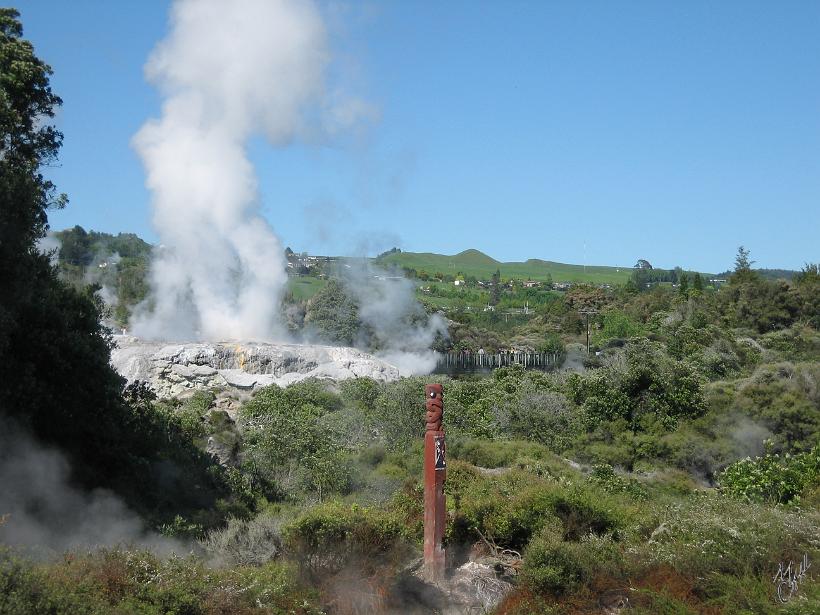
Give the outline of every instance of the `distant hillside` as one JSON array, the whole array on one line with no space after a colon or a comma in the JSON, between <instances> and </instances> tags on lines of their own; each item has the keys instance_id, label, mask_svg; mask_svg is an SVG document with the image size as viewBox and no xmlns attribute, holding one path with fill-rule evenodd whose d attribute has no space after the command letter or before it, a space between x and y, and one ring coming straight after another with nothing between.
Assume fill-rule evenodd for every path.
<instances>
[{"instance_id":1,"label":"distant hillside","mask_svg":"<svg viewBox=\"0 0 820 615\"><path fill-rule=\"evenodd\" d=\"M432 275L438 272L445 274L453 274L460 272L466 276L474 276L480 279L488 279L499 269L503 278L529 279L543 281L550 278L555 282L579 282L621 284L628 280L632 272L631 267L590 266L576 265L533 259L523 262L500 262L476 249L469 249L452 256L429 253L393 252L382 257L380 261L385 264L393 264L400 267L411 268L419 272L423 270Z\"/></svg>"},{"instance_id":2,"label":"distant hillside","mask_svg":"<svg viewBox=\"0 0 820 615\"><path fill-rule=\"evenodd\" d=\"M758 274L765 279L774 280L792 280L793 276L799 272L794 270L780 269L752 269ZM728 279L728 277L732 275L732 271L726 271L722 273L716 274L716 277L724 279Z\"/></svg>"}]
</instances>

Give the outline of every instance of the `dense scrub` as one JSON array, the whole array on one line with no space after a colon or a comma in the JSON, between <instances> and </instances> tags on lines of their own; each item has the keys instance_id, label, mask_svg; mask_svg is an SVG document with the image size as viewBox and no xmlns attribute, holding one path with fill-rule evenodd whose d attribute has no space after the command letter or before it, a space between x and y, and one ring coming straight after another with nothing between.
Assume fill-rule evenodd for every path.
<instances>
[{"instance_id":1,"label":"dense scrub","mask_svg":"<svg viewBox=\"0 0 820 615\"><path fill-rule=\"evenodd\" d=\"M818 606L818 589L809 578L803 581L798 598L778 608L772 579L781 562L820 558L817 372L813 353L815 330L800 326L774 336L758 335L745 342L729 329L719 330L728 343L756 350L740 356L731 378L711 371L693 358L710 342L683 353L670 350L671 333L628 339L603 351L600 366L580 373L526 371L516 367L498 369L490 377L444 380L449 457L447 542L456 566L477 549L511 549L523 555L514 590L499 608L499 613L584 612L606 599L627 598L634 612L731 613L810 612ZM163 580L157 588L148 577L101 583L99 566L148 557L128 550L77 557L84 563L29 564L7 554L2 577L23 609L84 602L102 613L111 604L126 612L174 612L169 605L185 604L185 613L310 611L315 608L338 613L401 611L403 569L419 555L422 535L421 444L423 413L421 394L426 378L406 378L392 384L360 379L337 383L308 380L285 388L269 386L244 403L235 422L214 408L215 396L201 393L184 402L157 402L144 395L135 397L169 419L182 438L201 447L217 435L236 451L225 472L242 507L216 509L230 521L205 533L206 519L185 513L162 529L167 534L199 538L186 560L151 560ZM257 589L235 590L259 579L280 589L264 599L245 600ZM213 573L202 573L204 560L218 566ZM70 565L72 584L62 583Z\"/></svg>"}]
</instances>

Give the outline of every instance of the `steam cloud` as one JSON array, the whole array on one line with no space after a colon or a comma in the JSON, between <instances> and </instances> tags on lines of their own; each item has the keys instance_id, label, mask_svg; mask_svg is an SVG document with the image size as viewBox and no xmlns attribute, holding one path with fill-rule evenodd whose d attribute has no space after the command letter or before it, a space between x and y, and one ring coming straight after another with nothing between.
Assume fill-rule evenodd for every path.
<instances>
[{"instance_id":1,"label":"steam cloud","mask_svg":"<svg viewBox=\"0 0 820 615\"><path fill-rule=\"evenodd\" d=\"M88 267L84 275L83 281L87 284L98 284L100 287L96 295L110 308L116 307L118 303L118 299L115 288L106 283L113 280L120 262L122 259L118 252L114 252L108 254L96 255L92 262Z\"/></svg>"},{"instance_id":2,"label":"steam cloud","mask_svg":"<svg viewBox=\"0 0 820 615\"><path fill-rule=\"evenodd\" d=\"M415 289L413 283L401 274L393 274L372 265L366 261L362 262L343 271L341 278L347 293L354 297L359 305L359 317L380 342L382 347L376 354L399 369L400 373L405 376L429 374L436 365L437 355L430 348L437 337L448 335L446 322L440 314L427 315L415 297Z\"/></svg>"},{"instance_id":3,"label":"steam cloud","mask_svg":"<svg viewBox=\"0 0 820 615\"><path fill-rule=\"evenodd\" d=\"M43 254L49 255L51 265L56 266L59 259L59 254L62 244L58 237L54 233L49 233L37 241L37 250Z\"/></svg>"},{"instance_id":4,"label":"steam cloud","mask_svg":"<svg viewBox=\"0 0 820 615\"><path fill-rule=\"evenodd\" d=\"M155 255L151 273L152 299L135 317L133 331L142 337L266 340L277 338L281 331L277 313L286 279L282 245L260 213L255 173L247 156L248 140L263 134L272 145L282 146L299 137L327 134L356 121L366 109L364 103L326 92L324 81L329 58L327 34L319 11L310 0L177 0L171 11L171 34L155 48L146 66L146 77L160 89L164 97L161 118L149 120L134 137L133 144L145 165L148 187L153 193L154 220L162 245Z\"/></svg>"},{"instance_id":5,"label":"steam cloud","mask_svg":"<svg viewBox=\"0 0 820 615\"><path fill-rule=\"evenodd\" d=\"M139 544L160 553L186 552L180 543L147 531L138 516L127 508L125 504L112 493L102 490L85 493L71 486L69 482L70 469L66 458L56 450L45 448L5 420L4 431L0 436L0 514L6 521L0 524L0 544L31 548L34 555L46 556L81 547L112 546L118 544Z\"/></svg>"}]
</instances>

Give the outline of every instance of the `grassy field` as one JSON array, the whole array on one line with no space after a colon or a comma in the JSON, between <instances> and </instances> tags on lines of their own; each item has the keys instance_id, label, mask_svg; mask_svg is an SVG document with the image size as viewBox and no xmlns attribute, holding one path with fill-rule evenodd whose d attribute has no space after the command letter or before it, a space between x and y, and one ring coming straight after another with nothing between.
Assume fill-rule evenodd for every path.
<instances>
[{"instance_id":1,"label":"grassy field","mask_svg":"<svg viewBox=\"0 0 820 615\"><path fill-rule=\"evenodd\" d=\"M404 252L391 254L383 258L382 262L415 269L419 272L423 270L432 275L438 272L455 275L458 271L467 276L474 276L482 280L488 280L496 270L500 270L502 278L529 279L543 281L550 277L555 282L578 282L624 284L629 278L633 270L628 267L589 266L575 265L532 259L522 262L514 262L502 263L479 251L470 249L452 256L429 253Z\"/></svg>"},{"instance_id":2,"label":"grassy field","mask_svg":"<svg viewBox=\"0 0 820 615\"><path fill-rule=\"evenodd\" d=\"M314 296L319 290L325 286L326 281L315 277L303 276L298 277L289 277L287 287L288 291L292 292L295 300L307 300Z\"/></svg>"}]
</instances>

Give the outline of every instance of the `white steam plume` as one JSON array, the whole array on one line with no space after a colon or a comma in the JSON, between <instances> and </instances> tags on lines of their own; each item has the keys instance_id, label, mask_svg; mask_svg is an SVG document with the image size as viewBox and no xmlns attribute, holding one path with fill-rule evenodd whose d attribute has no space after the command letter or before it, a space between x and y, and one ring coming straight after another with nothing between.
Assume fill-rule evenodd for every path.
<instances>
[{"instance_id":1,"label":"white steam plume","mask_svg":"<svg viewBox=\"0 0 820 615\"><path fill-rule=\"evenodd\" d=\"M121 545L139 545L163 554L177 553L184 554L188 549L178 541L158 535L146 529L138 515L127 508L124 502L111 492L99 489L87 493L71 485L69 463L59 451L41 445L20 429L3 419L4 430L0 435L0 516L6 521L0 524L0 546L8 545L30 549L33 555L48 557L71 549Z\"/></svg>"},{"instance_id":2,"label":"white steam plume","mask_svg":"<svg viewBox=\"0 0 820 615\"><path fill-rule=\"evenodd\" d=\"M427 315L415 296L415 285L399 272L388 272L364 260L353 263L342 271L341 279L347 292L354 297L359 305L358 317L374 333L379 349L375 354L397 367L402 376L429 374L436 367L437 353L430 348L437 338L448 336L447 321L439 314Z\"/></svg>"},{"instance_id":3,"label":"white steam plume","mask_svg":"<svg viewBox=\"0 0 820 615\"><path fill-rule=\"evenodd\" d=\"M62 245L60 240L54 233L50 232L48 234L37 241L37 249L40 253L49 255L51 265L55 267L58 263L60 250Z\"/></svg>"},{"instance_id":4,"label":"white steam plume","mask_svg":"<svg viewBox=\"0 0 820 615\"><path fill-rule=\"evenodd\" d=\"M318 129L309 127L309 118L319 118L319 130L330 134L338 123L355 121L357 103L325 94L324 75L329 58L327 34L317 7L307 0L177 0L171 11L171 34L155 48L145 68L148 79L158 86L165 98L160 119L148 121L134 137L133 145L145 164L148 188L153 192L154 220L162 246L155 255L151 276L152 297L134 320L134 333L145 337L267 340L277 337L279 330L277 312L286 278L282 245L259 212L256 176L246 153L248 139L261 134L278 147Z\"/></svg>"}]
</instances>

